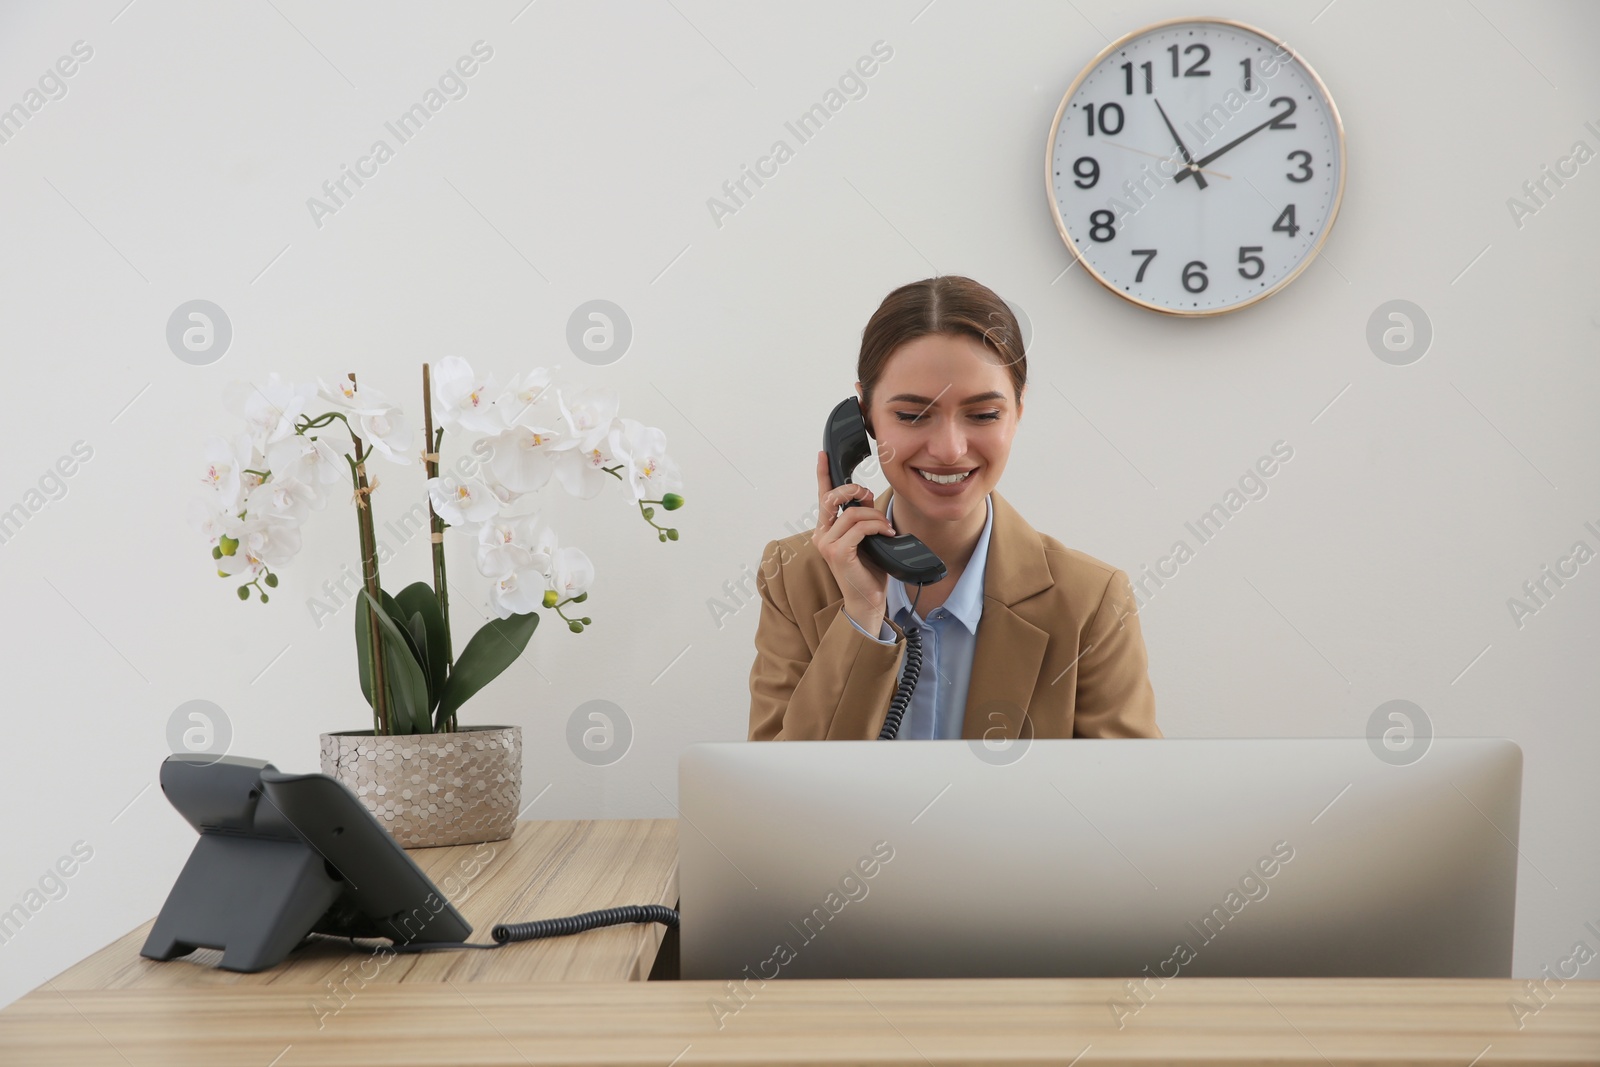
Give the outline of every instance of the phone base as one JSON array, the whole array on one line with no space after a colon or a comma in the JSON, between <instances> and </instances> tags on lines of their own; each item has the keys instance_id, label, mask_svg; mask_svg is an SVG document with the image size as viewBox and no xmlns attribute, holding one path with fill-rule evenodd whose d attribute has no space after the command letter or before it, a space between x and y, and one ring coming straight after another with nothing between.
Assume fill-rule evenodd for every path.
<instances>
[{"instance_id":1,"label":"phone base","mask_svg":"<svg viewBox=\"0 0 1600 1067\"><path fill-rule=\"evenodd\" d=\"M326 862L305 843L283 840L255 839L212 833L202 833L140 951L142 957L165 962L203 947L223 950L219 969L249 973L265 970L281 962L308 934L339 897L344 884L328 874Z\"/></svg>"}]
</instances>

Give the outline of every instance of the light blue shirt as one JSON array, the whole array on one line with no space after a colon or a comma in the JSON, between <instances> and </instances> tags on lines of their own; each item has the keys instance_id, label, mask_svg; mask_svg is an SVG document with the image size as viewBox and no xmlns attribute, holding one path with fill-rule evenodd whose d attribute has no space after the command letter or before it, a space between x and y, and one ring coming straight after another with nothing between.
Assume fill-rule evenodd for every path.
<instances>
[{"instance_id":1,"label":"light blue shirt","mask_svg":"<svg viewBox=\"0 0 1600 1067\"><path fill-rule=\"evenodd\" d=\"M979 622L982 610L985 571L993 517L992 500L986 496L987 519L969 562L947 600L925 620L913 612L905 583L890 576L886 588L886 616L905 630L922 627L922 669L896 738L901 739L959 739L963 732L964 713ZM851 617L850 622L869 639L893 645L895 636L887 621L881 624L879 635L873 637ZM885 512L891 523L894 500L892 496Z\"/></svg>"}]
</instances>

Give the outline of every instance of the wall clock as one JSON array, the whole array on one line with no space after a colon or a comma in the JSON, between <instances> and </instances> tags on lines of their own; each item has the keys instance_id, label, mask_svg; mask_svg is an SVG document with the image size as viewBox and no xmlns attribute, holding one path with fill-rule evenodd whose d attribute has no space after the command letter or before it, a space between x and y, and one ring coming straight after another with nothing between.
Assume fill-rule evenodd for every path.
<instances>
[{"instance_id":1,"label":"wall clock","mask_svg":"<svg viewBox=\"0 0 1600 1067\"><path fill-rule=\"evenodd\" d=\"M1056 112L1046 149L1046 188L1057 231L1080 265L1104 287L1141 307L1174 315L1203 316L1238 310L1279 291L1303 271L1320 250L1337 215L1345 180L1344 130L1334 102L1320 78L1289 45L1254 27L1221 18L1185 18L1156 23L1130 33L1105 48L1073 81Z\"/></svg>"}]
</instances>

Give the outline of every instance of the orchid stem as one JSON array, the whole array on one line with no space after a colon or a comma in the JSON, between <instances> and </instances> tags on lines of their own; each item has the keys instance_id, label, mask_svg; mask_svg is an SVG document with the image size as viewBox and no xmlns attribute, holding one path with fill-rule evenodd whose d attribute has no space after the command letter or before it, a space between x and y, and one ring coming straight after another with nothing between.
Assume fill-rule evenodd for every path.
<instances>
[{"instance_id":1,"label":"orchid stem","mask_svg":"<svg viewBox=\"0 0 1600 1067\"><path fill-rule=\"evenodd\" d=\"M351 428L355 460L350 464L355 488L358 524L364 581L370 604L368 619L371 672L369 682L375 719L375 735L389 735L390 726L382 634L376 612L382 609L382 596L376 550L376 540L372 521L371 490L364 466L365 451L361 440ZM354 384L356 375L350 374L349 379Z\"/></svg>"},{"instance_id":2,"label":"orchid stem","mask_svg":"<svg viewBox=\"0 0 1600 1067\"><path fill-rule=\"evenodd\" d=\"M444 520L433 510L431 495L428 501L432 547L434 588L443 621L444 645L447 673L453 669L453 644L450 634L450 626L446 564L443 541ZM438 459L444 434L443 426L434 431L431 407L431 373L429 364L423 363L423 401L425 425L424 450L435 458L425 459L426 475L429 479L438 477L439 465ZM435 728L452 732L456 730L456 717L453 711Z\"/></svg>"}]
</instances>

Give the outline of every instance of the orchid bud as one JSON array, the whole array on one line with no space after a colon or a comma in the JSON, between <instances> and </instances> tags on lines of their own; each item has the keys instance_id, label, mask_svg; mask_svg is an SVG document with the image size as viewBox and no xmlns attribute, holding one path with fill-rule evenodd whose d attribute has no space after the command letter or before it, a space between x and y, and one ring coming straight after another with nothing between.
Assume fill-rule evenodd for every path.
<instances>
[{"instance_id":1,"label":"orchid bud","mask_svg":"<svg viewBox=\"0 0 1600 1067\"><path fill-rule=\"evenodd\" d=\"M555 607L559 599L557 592L554 590L545 590L542 603L544 607L549 608Z\"/></svg>"},{"instance_id":2,"label":"orchid bud","mask_svg":"<svg viewBox=\"0 0 1600 1067\"><path fill-rule=\"evenodd\" d=\"M684 498L676 493L666 493L662 500L662 506L667 510L675 510L683 506L684 502Z\"/></svg>"}]
</instances>

